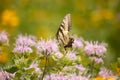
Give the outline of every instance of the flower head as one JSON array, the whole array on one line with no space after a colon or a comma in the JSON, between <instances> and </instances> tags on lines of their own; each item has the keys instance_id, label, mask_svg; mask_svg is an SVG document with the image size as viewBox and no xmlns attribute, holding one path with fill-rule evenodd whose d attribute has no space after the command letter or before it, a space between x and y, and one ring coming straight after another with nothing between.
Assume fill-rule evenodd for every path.
<instances>
[{"instance_id":1,"label":"flower head","mask_svg":"<svg viewBox=\"0 0 120 80\"><path fill-rule=\"evenodd\" d=\"M48 75L42 80L67 80L67 78L65 76L57 74L50 74L52 75Z\"/></svg>"},{"instance_id":2,"label":"flower head","mask_svg":"<svg viewBox=\"0 0 120 80\"><path fill-rule=\"evenodd\" d=\"M103 63L103 59L101 58L95 58L95 62L98 63Z\"/></svg>"},{"instance_id":3,"label":"flower head","mask_svg":"<svg viewBox=\"0 0 120 80\"><path fill-rule=\"evenodd\" d=\"M16 40L14 46L15 44L15 48L13 50L14 53L32 53L33 51L31 47L34 46L35 46L36 42L36 38L34 36L28 35L30 36L24 35L19 35L17 39Z\"/></svg>"},{"instance_id":4,"label":"flower head","mask_svg":"<svg viewBox=\"0 0 120 80\"><path fill-rule=\"evenodd\" d=\"M90 42L86 42L86 45L84 49L85 51L88 55L92 55L103 56L103 55L106 51L106 47L105 43L101 43L95 42L94 43Z\"/></svg>"},{"instance_id":5,"label":"flower head","mask_svg":"<svg viewBox=\"0 0 120 80\"><path fill-rule=\"evenodd\" d=\"M81 41L84 41L80 38L78 38L74 40L73 46L78 48L82 48L83 46L83 42Z\"/></svg>"},{"instance_id":6,"label":"flower head","mask_svg":"<svg viewBox=\"0 0 120 80\"><path fill-rule=\"evenodd\" d=\"M0 33L0 43L3 43L8 45L9 41L7 32L3 31L1 32Z\"/></svg>"},{"instance_id":7,"label":"flower head","mask_svg":"<svg viewBox=\"0 0 120 80\"><path fill-rule=\"evenodd\" d=\"M74 66L79 70L83 72L85 69L82 64Z\"/></svg>"},{"instance_id":8,"label":"flower head","mask_svg":"<svg viewBox=\"0 0 120 80\"><path fill-rule=\"evenodd\" d=\"M38 41L38 42L36 46L38 54L40 52L44 52L47 53L45 52L50 53L54 53L59 51L58 45L57 44L55 40L51 40L45 41L46 40L42 40Z\"/></svg>"},{"instance_id":9,"label":"flower head","mask_svg":"<svg viewBox=\"0 0 120 80\"><path fill-rule=\"evenodd\" d=\"M74 74L66 75L54 74L50 74L52 75L48 75L42 80L90 80L86 77L78 75L80 76L78 76Z\"/></svg>"},{"instance_id":10,"label":"flower head","mask_svg":"<svg viewBox=\"0 0 120 80\"><path fill-rule=\"evenodd\" d=\"M13 78L14 74L11 74L5 71L1 71L0 74L0 80L4 80L11 79Z\"/></svg>"},{"instance_id":11,"label":"flower head","mask_svg":"<svg viewBox=\"0 0 120 80\"><path fill-rule=\"evenodd\" d=\"M94 56L90 57L89 56L90 60L91 60L97 63L97 64L102 63L103 63L103 59L100 57L101 58Z\"/></svg>"},{"instance_id":12,"label":"flower head","mask_svg":"<svg viewBox=\"0 0 120 80\"><path fill-rule=\"evenodd\" d=\"M13 49L14 54L15 53L32 53L33 51L31 47L18 45Z\"/></svg>"},{"instance_id":13,"label":"flower head","mask_svg":"<svg viewBox=\"0 0 120 80\"><path fill-rule=\"evenodd\" d=\"M67 80L90 80L88 78L80 75L72 74L68 76L67 75Z\"/></svg>"},{"instance_id":14,"label":"flower head","mask_svg":"<svg viewBox=\"0 0 120 80\"><path fill-rule=\"evenodd\" d=\"M99 74L101 76L105 78L108 78L114 76L114 74L112 73L113 72L105 68L101 68Z\"/></svg>"},{"instance_id":15,"label":"flower head","mask_svg":"<svg viewBox=\"0 0 120 80\"><path fill-rule=\"evenodd\" d=\"M30 46L34 46L36 43L36 38L34 36L30 35L19 35L17 39L16 40L15 45Z\"/></svg>"},{"instance_id":16,"label":"flower head","mask_svg":"<svg viewBox=\"0 0 120 80\"><path fill-rule=\"evenodd\" d=\"M70 51L68 51L67 55L66 53L66 58L68 58L70 60L76 60L77 58L76 56L76 52Z\"/></svg>"}]
</instances>

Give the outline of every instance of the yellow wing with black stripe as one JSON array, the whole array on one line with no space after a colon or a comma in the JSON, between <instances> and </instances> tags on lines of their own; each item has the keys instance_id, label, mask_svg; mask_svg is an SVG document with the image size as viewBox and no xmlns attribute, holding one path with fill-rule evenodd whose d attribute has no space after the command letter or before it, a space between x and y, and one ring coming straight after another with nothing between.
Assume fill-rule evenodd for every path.
<instances>
[{"instance_id":1,"label":"yellow wing with black stripe","mask_svg":"<svg viewBox=\"0 0 120 80\"><path fill-rule=\"evenodd\" d=\"M70 40L73 39L69 37L69 33L71 29L71 15L69 14L67 14L62 21L57 32L56 37L59 43L62 43L64 46L65 48L65 46L68 47L66 46L71 47L72 45L73 41ZM71 46L69 46L70 44Z\"/></svg>"}]
</instances>

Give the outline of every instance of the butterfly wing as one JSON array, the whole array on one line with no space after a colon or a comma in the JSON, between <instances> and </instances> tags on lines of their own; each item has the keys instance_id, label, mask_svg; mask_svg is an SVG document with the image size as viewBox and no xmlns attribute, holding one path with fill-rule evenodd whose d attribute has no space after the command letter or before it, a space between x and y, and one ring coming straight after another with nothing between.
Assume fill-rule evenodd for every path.
<instances>
[{"instance_id":1,"label":"butterfly wing","mask_svg":"<svg viewBox=\"0 0 120 80\"><path fill-rule=\"evenodd\" d=\"M69 43L69 33L71 26L71 18L70 14L67 14L64 18L60 25L60 26L57 32L56 37L58 41L58 42L63 43L64 47L65 46Z\"/></svg>"}]
</instances>

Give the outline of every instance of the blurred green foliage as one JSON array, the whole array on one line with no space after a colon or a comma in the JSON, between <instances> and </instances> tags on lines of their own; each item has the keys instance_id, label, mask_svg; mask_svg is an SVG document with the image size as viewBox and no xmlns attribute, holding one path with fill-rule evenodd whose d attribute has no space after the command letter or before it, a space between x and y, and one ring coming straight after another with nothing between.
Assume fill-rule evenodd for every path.
<instances>
[{"instance_id":1,"label":"blurred green foliage","mask_svg":"<svg viewBox=\"0 0 120 80\"><path fill-rule=\"evenodd\" d=\"M110 52L108 56L109 59L116 60L120 55L120 46L119 48L120 42L120 36L119 38L120 30L120 0L0 0L0 30L7 30L10 34L10 36L13 40L15 36L21 33L30 34L36 35L37 37L50 38L50 37L54 38L61 21L63 18L67 13L71 13L72 19L72 27L71 34L75 34L76 35L81 36L86 40L93 40L104 41L108 43L108 47L112 48L111 49ZM8 14L8 17L4 17L2 16L7 16ZM6 9L8 11L5 13Z\"/></svg>"}]
</instances>

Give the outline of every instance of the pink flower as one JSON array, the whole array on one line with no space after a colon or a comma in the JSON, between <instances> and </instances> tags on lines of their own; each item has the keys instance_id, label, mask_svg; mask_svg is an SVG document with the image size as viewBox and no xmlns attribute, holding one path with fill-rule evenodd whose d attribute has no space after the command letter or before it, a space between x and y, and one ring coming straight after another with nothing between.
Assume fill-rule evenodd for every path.
<instances>
[{"instance_id":1,"label":"pink flower","mask_svg":"<svg viewBox=\"0 0 120 80\"><path fill-rule=\"evenodd\" d=\"M103 59L101 58L95 58L94 62L95 61L97 63L103 63Z\"/></svg>"},{"instance_id":2,"label":"pink flower","mask_svg":"<svg viewBox=\"0 0 120 80\"><path fill-rule=\"evenodd\" d=\"M88 78L80 75L72 74L68 76L67 75L67 80L90 80Z\"/></svg>"},{"instance_id":3,"label":"pink flower","mask_svg":"<svg viewBox=\"0 0 120 80\"><path fill-rule=\"evenodd\" d=\"M7 32L3 31L1 32L0 33L0 42L8 45L9 41Z\"/></svg>"},{"instance_id":4,"label":"pink flower","mask_svg":"<svg viewBox=\"0 0 120 80\"><path fill-rule=\"evenodd\" d=\"M81 41L84 41L80 38L78 38L74 40L73 46L79 48L83 48L83 42Z\"/></svg>"},{"instance_id":5,"label":"pink flower","mask_svg":"<svg viewBox=\"0 0 120 80\"><path fill-rule=\"evenodd\" d=\"M103 63L103 59L102 58L94 57L90 57L90 59L98 64L101 63Z\"/></svg>"},{"instance_id":6,"label":"pink flower","mask_svg":"<svg viewBox=\"0 0 120 80\"><path fill-rule=\"evenodd\" d=\"M28 46L34 46L36 43L36 38L34 36L30 35L19 35L17 39L16 40L15 45L19 45Z\"/></svg>"},{"instance_id":7,"label":"pink flower","mask_svg":"<svg viewBox=\"0 0 120 80\"><path fill-rule=\"evenodd\" d=\"M99 75L106 78L113 77L114 77L116 76L112 73L113 72L107 69L102 67L100 70Z\"/></svg>"},{"instance_id":8,"label":"pink flower","mask_svg":"<svg viewBox=\"0 0 120 80\"><path fill-rule=\"evenodd\" d=\"M38 69L38 63L37 62L33 62L29 67L30 68L24 68L27 69L34 68L36 73L40 73L41 71L39 67Z\"/></svg>"},{"instance_id":9,"label":"pink flower","mask_svg":"<svg viewBox=\"0 0 120 80\"><path fill-rule=\"evenodd\" d=\"M85 69L82 64L74 66L79 70L83 72L84 72Z\"/></svg>"},{"instance_id":10,"label":"pink flower","mask_svg":"<svg viewBox=\"0 0 120 80\"><path fill-rule=\"evenodd\" d=\"M96 50L95 51L96 55L101 56L107 51L106 46L106 44L104 43L99 44L96 42L94 46L94 47Z\"/></svg>"},{"instance_id":11,"label":"pink flower","mask_svg":"<svg viewBox=\"0 0 120 80\"><path fill-rule=\"evenodd\" d=\"M5 71L1 71L0 74L0 80L5 80L12 79L14 76L14 74L9 73Z\"/></svg>"},{"instance_id":12,"label":"pink flower","mask_svg":"<svg viewBox=\"0 0 120 80\"><path fill-rule=\"evenodd\" d=\"M88 55L92 55L103 56L106 51L107 51L106 48L106 44L105 43L101 43L95 42L94 43L90 42L86 42L86 46L85 46L84 50Z\"/></svg>"},{"instance_id":13,"label":"pink flower","mask_svg":"<svg viewBox=\"0 0 120 80\"><path fill-rule=\"evenodd\" d=\"M37 50L38 53L42 52L47 53L45 52L50 53L54 53L59 51L59 50L58 46L55 40L51 40L45 41L46 40L42 40L38 42L36 46Z\"/></svg>"},{"instance_id":14,"label":"pink flower","mask_svg":"<svg viewBox=\"0 0 120 80\"><path fill-rule=\"evenodd\" d=\"M73 74L67 75L54 74L50 74L52 75L48 75L42 80L90 80L86 77L82 76Z\"/></svg>"},{"instance_id":15,"label":"pink flower","mask_svg":"<svg viewBox=\"0 0 120 80\"><path fill-rule=\"evenodd\" d=\"M50 74L52 75L48 75L42 80L67 80L65 76L57 74Z\"/></svg>"},{"instance_id":16,"label":"pink flower","mask_svg":"<svg viewBox=\"0 0 120 80\"><path fill-rule=\"evenodd\" d=\"M68 51L67 55L66 53L66 58L68 58L70 60L76 60L77 58L76 56L76 52L70 51Z\"/></svg>"},{"instance_id":17,"label":"pink flower","mask_svg":"<svg viewBox=\"0 0 120 80\"><path fill-rule=\"evenodd\" d=\"M58 52L58 46L55 40L49 40L49 42L48 40L46 44L47 46L47 50L49 53L54 52Z\"/></svg>"},{"instance_id":18,"label":"pink flower","mask_svg":"<svg viewBox=\"0 0 120 80\"><path fill-rule=\"evenodd\" d=\"M31 48L27 46L23 46L20 45L16 46L13 50L14 53L32 53L33 52L32 48Z\"/></svg>"},{"instance_id":19,"label":"pink flower","mask_svg":"<svg viewBox=\"0 0 120 80\"><path fill-rule=\"evenodd\" d=\"M16 40L14 46L15 44L15 48L13 50L14 53L32 53L33 51L31 47L34 46L35 46L36 42L36 38L34 36L28 35L30 36L26 35L19 35L17 39Z\"/></svg>"}]
</instances>

